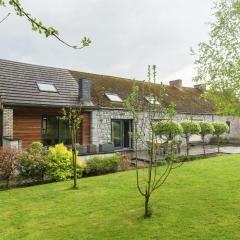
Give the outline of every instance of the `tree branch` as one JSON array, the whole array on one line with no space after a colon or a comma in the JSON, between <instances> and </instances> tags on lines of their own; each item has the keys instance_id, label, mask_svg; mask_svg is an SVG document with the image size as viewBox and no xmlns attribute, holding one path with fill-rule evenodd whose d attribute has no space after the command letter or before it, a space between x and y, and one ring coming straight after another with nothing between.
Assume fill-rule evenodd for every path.
<instances>
[{"instance_id":1,"label":"tree branch","mask_svg":"<svg viewBox=\"0 0 240 240\"><path fill-rule=\"evenodd\" d=\"M81 46L72 45L67 42L60 37L58 32L55 28L51 27L47 27L42 24L42 22L38 21L37 20L37 19L33 17L22 8L24 7L21 7L19 0L9 0L9 4L13 6L17 15L26 17L28 21L32 24L32 29L33 31L37 31L41 34L44 33L46 37L47 37L51 36L55 38L63 44L68 47L79 50L90 45L91 44L91 40L89 38L85 37L83 38L81 42Z\"/></svg>"},{"instance_id":2,"label":"tree branch","mask_svg":"<svg viewBox=\"0 0 240 240\"><path fill-rule=\"evenodd\" d=\"M8 13L1 21L0 19L0 24L6 20L10 15L10 13Z\"/></svg>"}]
</instances>

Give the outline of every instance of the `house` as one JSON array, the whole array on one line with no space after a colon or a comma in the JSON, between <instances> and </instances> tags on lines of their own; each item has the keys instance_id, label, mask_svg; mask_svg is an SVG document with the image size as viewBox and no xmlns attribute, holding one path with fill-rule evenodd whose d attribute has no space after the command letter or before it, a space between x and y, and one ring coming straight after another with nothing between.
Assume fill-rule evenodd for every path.
<instances>
[{"instance_id":1,"label":"house","mask_svg":"<svg viewBox=\"0 0 240 240\"><path fill-rule=\"evenodd\" d=\"M70 138L67 126L58 119L60 111L63 107L74 107L79 106L81 98L83 101L83 120L78 135L78 142L81 144L94 144L98 145L112 140L116 149L128 148L132 148L132 141L128 133L133 127L131 114L124 106L123 101L131 92L133 84L133 80L109 76L80 72L57 68L33 65L5 60L0 60L0 100L1 104L0 119L0 145L7 146L13 142L24 149L28 147L33 141L41 141L45 145L53 145L57 143L62 142L66 144L70 144ZM183 87L181 80L170 81L170 85L166 87L166 93L164 99L165 103L175 102L177 113L176 120L182 120L187 119L190 115L194 120L201 121L218 121L227 122L231 128L229 136L240 136L240 118L224 117L215 116L213 105L210 101L205 100L200 97L204 89L198 85L193 88Z\"/></svg>"}]
</instances>

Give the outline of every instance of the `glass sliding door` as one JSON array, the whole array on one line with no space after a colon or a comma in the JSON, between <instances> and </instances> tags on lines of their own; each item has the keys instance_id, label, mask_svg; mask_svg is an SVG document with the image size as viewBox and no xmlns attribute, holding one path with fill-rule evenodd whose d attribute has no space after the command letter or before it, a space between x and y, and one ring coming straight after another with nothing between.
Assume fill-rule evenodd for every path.
<instances>
[{"instance_id":1,"label":"glass sliding door","mask_svg":"<svg viewBox=\"0 0 240 240\"><path fill-rule=\"evenodd\" d=\"M132 120L112 120L112 141L114 145L115 148L129 148L132 146L132 142L131 138L129 134L132 130Z\"/></svg>"},{"instance_id":2,"label":"glass sliding door","mask_svg":"<svg viewBox=\"0 0 240 240\"><path fill-rule=\"evenodd\" d=\"M58 116L43 116L42 119L42 141L44 145L49 146L54 145L58 143L71 144L70 132L69 129L66 124L61 121L56 117Z\"/></svg>"},{"instance_id":3,"label":"glass sliding door","mask_svg":"<svg viewBox=\"0 0 240 240\"><path fill-rule=\"evenodd\" d=\"M42 120L42 138L43 144L49 146L54 145L58 143L59 143L58 126L58 120L56 116L44 116Z\"/></svg>"},{"instance_id":4,"label":"glass sliding door","mask_svg":"<svg viewBox=\"0 0 240 240\"><path fill-rule=\"evenodd\" d=\"M112 121L112 139L114 146L115 147L117 148L122 146L122 132L121 121L119 121L115 120L117 121Z\"/></svg>"}]
</instances>

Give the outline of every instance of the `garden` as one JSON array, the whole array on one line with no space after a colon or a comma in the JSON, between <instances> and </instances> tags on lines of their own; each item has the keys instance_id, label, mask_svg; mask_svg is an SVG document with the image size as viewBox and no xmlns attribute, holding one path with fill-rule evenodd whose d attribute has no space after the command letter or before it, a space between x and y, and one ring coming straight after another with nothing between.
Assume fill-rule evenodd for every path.
<instances>
[{"instance_id":1,"label":"garden","mask_svg":"<svg viewBox=\"0 0 240 240\"><path fill-rule=\"evenodd\" d=\"M147 220L142 217L143 208L142 199L136 191L136 171L130 171L79 179L79 190L72 190L72 182L66 181L23 188L17 188L6 191L0 192L0 240L57 239L97 239L130 239L139 239L198 240L202 239L235 240L239 239L239 214L240 210L239 201L240 195L238 190L240 178L239 174L240 162L240 155L227 155L186 163L175 171L158 193L152 194L153 216ZM162 171L164 167L160 167L157 171Z\"/></svg>"}]
</instances>

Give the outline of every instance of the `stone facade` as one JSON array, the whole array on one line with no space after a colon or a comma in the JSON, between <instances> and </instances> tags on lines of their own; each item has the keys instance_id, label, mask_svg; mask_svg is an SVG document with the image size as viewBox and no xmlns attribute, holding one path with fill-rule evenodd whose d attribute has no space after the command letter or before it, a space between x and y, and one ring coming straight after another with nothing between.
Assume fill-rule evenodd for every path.
<instances>
[{"instance_id":1,"label":"stone facade","mask_svg":"<svg viewBox=\"0 0 240 240\"><path fill-rule=\"evenodd\" d=\"M91 140L92 144L96 144L97 145L105 143L109 141L111 141L111 120L116 119L132 119L132 115L126 110L96 110L92 112L91 125Z\"/></svg>"},{"instance_id":2,"label":"stone facade","mask_svg":"<svg viewBox=\"0 0 240 240\"><path fill-rule=\"evenodd\" d=\"M91 140L92 144L98 145L106 142L111 141L111 121L114 120L121 119L125 120L129 119L133 119L131 113L126 110L114 110L107 109L103 110L96 110L92 112L91 125ZM230 133L225 135L229 137L240 136L240 118L225 117L221 117L210 114L205 114L203 115L199 114L195 115L185 114L177 114L174 120L181 121L186 120L191 117L194 121L204 121L211 122L216 121L223 122L230 121L231 129ZM149 124L146 113L141 113L141 118L143 122L139 124L145 124L144 139L145 143L142 144L141 148L144 149L144 144L146 147L146 142L149 134L148 129L148 124ZM193 136L192 140L200 141L200 136ZM163 119L160 115L158 119ZM208 138L209 139L210 135Z\"/></svg>"},{"instance_id":3,"label":"stone facade","mask_svg":"<svg viewBox=\"0 0 240 240\"><path fill-rule=\"evenodd\" d=\"M13 109L9 109L5 108L4 110L3 108L3 137L7 137L12 138L13 136Z\"/></svg>"}]
</instances>

